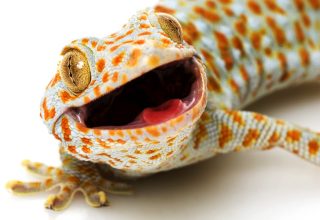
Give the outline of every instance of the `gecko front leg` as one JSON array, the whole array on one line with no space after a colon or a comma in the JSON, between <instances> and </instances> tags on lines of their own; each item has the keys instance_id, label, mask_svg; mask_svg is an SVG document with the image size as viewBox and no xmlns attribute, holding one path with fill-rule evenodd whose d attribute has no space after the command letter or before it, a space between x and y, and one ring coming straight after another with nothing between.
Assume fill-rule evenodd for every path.
<instances>
[{"instance_id":1,"label":"gecko front leg","mask_svg":"<svg viewBox=\"0 0 320 220\"><path fill-rule=\"evenodd\" d=\"M206 112L202 118L202 124L196 132L200 134L208 134L202 138L202 143L197 147L204 148L213 148L214 153L220 153L237 152L255 149L260 150L269 149L273 147L280 147L306 160L314 163L320 165L320 134L305 128L295 125L291 123L276 119L260 114L254 112L226 110L217 109L217 110Z\"/></svg>"},{"instance_id":2,"label":"gecko front leg","mask_svg":"<svg viewBox=\"0 0 320 220\"><path fill-rule=\"evenodd\" d=\"M46 191L59 187L61 188L58 193L49 196L45 204L45 207L56 211L65 209L71 202L75 193L81 191L85 197L86 202L93 207L99 207L108 205L107 193L120 194L131 194L131 187L125 183L115 182L104 178L99 171L97 164L78 160L63 151L61 146L60 152L62 163L62 168L56 168L44 165L44 164L27 161L24 161L23 164L28 170L35 174L45 177L44 181L34 182L11 181L7 183L7 188L17 195L22 195Z\"/></svg>"}]
</instances>

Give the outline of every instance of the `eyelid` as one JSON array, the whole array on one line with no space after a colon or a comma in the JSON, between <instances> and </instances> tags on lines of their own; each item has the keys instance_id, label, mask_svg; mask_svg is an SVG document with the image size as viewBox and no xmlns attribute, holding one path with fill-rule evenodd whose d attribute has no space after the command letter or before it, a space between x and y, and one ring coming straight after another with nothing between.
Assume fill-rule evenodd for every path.
<instances>
[{"instance_id":1,"label":"eyelid","mask_svg":"<svg viewBox=\"0 0 320 220\"><path fill-rule=\"evenodd\" d=\"M183 43L182 30L182 28L179 22L176 18L171 15L164 13L156 13L159 25L161 26L161 28L174 42L179 43Z\"/></svg>"}]
</instances>

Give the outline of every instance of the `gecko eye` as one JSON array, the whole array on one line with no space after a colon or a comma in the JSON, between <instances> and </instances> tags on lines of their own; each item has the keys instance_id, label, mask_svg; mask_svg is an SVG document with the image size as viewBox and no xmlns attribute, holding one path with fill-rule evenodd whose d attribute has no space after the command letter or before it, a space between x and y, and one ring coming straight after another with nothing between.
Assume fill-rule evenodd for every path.
<instances>
[{"instance_id":1,"label":"gecko eye","mask_svg":"<svg viewBox=\"0 0 320 220\"><path fill-rule=\"evenodd\" d=\"M75 95L76 95L84 91L88 86L91 80L91 75L88 62L87 59L83 53L78 50L74 49L67 51L64 55L64 56L60 65L60 73L62 80L65 84L69 90L71 92Z\"/></svg>"},{"instance_id":2,"label":"gecko eye","mask_svg":"<svg viewBox=\"0 0 320 220\"><path fill-rule=\"evenodd\" d=\"M177 20L177 19L172 16L168 14L162 13L157 13L158 21L162 29L173 41L177 43L181 43L183 42L182 33L182 28L180 24Z\"/></svg>"}]
</instances>

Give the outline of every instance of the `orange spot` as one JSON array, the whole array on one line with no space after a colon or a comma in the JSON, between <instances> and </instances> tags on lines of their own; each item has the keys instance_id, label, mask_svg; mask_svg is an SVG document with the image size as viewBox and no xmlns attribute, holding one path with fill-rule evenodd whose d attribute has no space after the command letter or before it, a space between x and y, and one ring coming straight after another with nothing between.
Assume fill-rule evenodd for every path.
<instances>
[{"instance_id":1,"label":"orange spot","mask_svg":"<svg viewBox=\"0 0 320 220\"><path fill-rule=\"evenodd\" d=\"M272 0L264 0L264 1L266 5L271 11L276 12L281 14L285 14L285 12L281 7L277 5L276 1Z\"/></svg>"},{"instance_id":2,"label":"orange spot","mask_svg":"<svg viewBox=\"0 0 320 220\"><path fill-rule=\"evenodd\" d=\"M123 139L119 139L118 138L117 143L124 145L122 144L126 144L126 141L122 140Z\"/></svg>"},{"instance_id":3,"label":"orange spot","mask_svg":"<svg viewBox=\"0 0 320 220\"><path fill-rule=\"evenodd\" d=\"M95 96L97 97L101 96L100 87L98 86L96 87L95 87L93 91L94 91Z\"/></svg>"},{"instance_id":4,"label":"orange spot","mask_svg":"<svg viewBox=\"0 0 320 220\"><path fill-rule=\"evenodd\" d=\"M139 135L142 135L143 133L144 132L140 129L136 129L136 133Z\"/></svg>"},{"instance_id":5,"label":"orange spot","mask_svg":"<svg viewBox=\"0 0 320 220\"><path fill-rule=\"evenodd\" d=\"M107 88L106 86L106 91L107 93L111 92L114 88L109 86Z\"/></svg>"},{"instance_id":6,"label":"orange spot","mask_svg":"<svg viewBox=\"0 0 320 220\"><path fill-rule=\"evenodd\" d=\"M287 67L287 60L285 55L281 52L278 53L278 58L282 69L285 70Z\"/></svg>"},{"instance_id":7,"label":"orange spot","mask_svg":"<svg viewBox=\"0 0 320 220\"><path fill-rule=\"evenodd\" d=\"M129 67L133 67L137 65L138 61L142 54L141 50L136 48L137 49L134 49L130 55L130 57L127 63L127 64Z\"/></svg>"},{"instance_id":8,"label":"orange spot","mask_svg":"<svg viewBox=\"0 0 320 220\"><path fill-rule=\"evenodd\" d=\"M76 126L77 130L81 131L80 132L86 133L90 130L88 128L84 126L80 123L76 123Z\"/></svg>"},{"instance_id":9,"label":"orange spot","mask_svg":"<svg viewBox=\"0 0 320 220\"><path fill-rule=\"evenodd\" d=\"M247 19L244 14L243 16L242 14L242 17L241 15L237 21L236 21L234 25L235 25L235 29L242 35L244 35L242 36L246 35L247 29L246 23Z\"/></svg>"},{"instance_id":10,"label":"orange spot","mask_svg":"<svg viewBox=\"0 0 320 220\"><path fill-rule=\"evenodd\" d=\"M161 12L163 13L174 14L175 12L176 11L172 9L164 6L158 5L157 6L156 5L154 9L156 13L157 12Z\"/></svg>"},{"instance_id":11,"label":"orange spot","mask_svg":"<svg viewBox=\"0 0 320 220\"><path fill-rule=\"evenodd\" d=\"M242 144L243 144L244 147L251 147L249 146L259 138L260 134L258 131L259 130L253 129L249 129L249 130L245 136Z\"/></svg>"},{"instance_id":12,"label":"orange spot","mask_svg":"<svg viewBox=\"0 0 320 220\"><path fill-rule=\"evenodd\" d=\"M317 10L318 9L320 9L320 1L318 0L309 0L309 2L313 8Z\"/></svg>"},{"instance_id":13,"label":"orange spot","mask_svg":"<svg viewBox=\"0 0 320 220\"><path fill-rule=\"evenodd\" d=\"M71 100L75 99L75 97L71 96L70 93L67 92L67 91L63 91L59 93L60 97L63 102L64 103L69 102Z\"/></svg>"},{"instance_id":14,"label":"orange spot","mask_svg":"<svg viewBox=\"0 0 320 220\"><path fill-rule=\"evenodd\" d=\"M274 132L271 136L268 141L270 144L273 144L278 142L280 138L279 134L276 132Z\"/></svg>"},{"instance_id":15,"label":"orange spot","mask_svg":"<svg viewBox=\"0 0 320 220\"><path fill-rule=\"evenodd\" d=\"M276 22L273 17L268 16L266 19L267 24L269 25L273 32L273 33L275 36L278 44L281 45L285 44L287 42L286 38L286 34L285 34L284 30L280 29L282 28L278 26Z\"/></svg>"},{"instance_id":16,"label":"orange spot","mask_svg":"<svg viewBox=\"0 0 320 220\"><path fill-rule=\"evenodd\" d=\"M50 119L53 119L55 117L56 111L54 107L53 107L49 110L47 107L47 99L45 98L42 104L42 106L44 114L44 118L46 121Z\"/></svg>"},{"instance_id":17,"label":"orange spot","mask_svg":"<svg viewBox=\"0 0 320 220\"><path fill-rule=\"evenodd\" d=\"M87 96L86 96L83 98L84 102L85 103L89 103L91 101L89 97Z\"/></svg>"},{"instance_id":18,"label":"orange spot","mask_svg":"<svg viewBox=\"0 0 320 220\"><path fill-rule=\"evenodd\" d=\"M318 153L319 149L319 145L317 141L316 140L312 140L308 143L309 149L309 154L312 155L316 155Z\"/></svg>"},{"instance_id":19,"label":"orange spot","mask_svg":"<svg viewBox=\"0 0 320 220\"><path fill-rule=\"evenodd\" d=\"M147 20L147 16L146 15L142 15L142 17L141 15L139 19L142 20Z\"/></svg>"},{"instance_id":20,"label":"orange spot","mask_svg":"<svg viewBox=\"0 0 320 220\"><path fill-rule=\"evenodd\" d=\"M226 124L222 124L220 128L219 141L218 139L219 143L219 147L222 148L224 148L227 143L232 140L232 135L233 137L232 131Z\"/></svg>"},{"instance_id":21,"label":"orange spot","mask_svg":"<svg viewBox=\"0 0 320 220\"><path fill-rule=\"evenodd\" d=\"M86 146L83 146L82 149L83 152L86 153L91 153L92 152L91 149Z\"/></svg>"},{"instance_id":22,"label":"orange spot","mask_svg":"<svg viewBox=\"0 0 320 220\"><path fill-rule=\"evenodd\" d=\"M124 137L124 134L122 130L117 130L116 133L118 136L123 137Z\"/></svg>"},{"instance_id":23,"label":"orange spot","mask_svg":"<svg viewBox=\"0 0 320 220\"><path fill-rule=\"evenodd\" d=\"M144 29L151 27L147 24L140 24L140 28L143 29Z\"/></svg>"},{"instance_id":24,"label":"orange spot","mask_svg":"<svg viewBox=\"0 0 320 220\"><path fill-rule=\"evenodd\" d=\"M84 43L86 45L89 41L89 39L88 38L84 38L85 39L81 39L83 40L81 41L83 45Z\"/></svg>"},{"instance_id":25,"label":"orange spot","mask_svg":"<svg viewBox=\"0 0 320 220\"><path fill-rule=\"evenodd\" d=\"M128 80L128 78L126 74L124 74L123 76L122 74L122 78L121 82L122 84L126 84Z\"/></svg>"},{"instance_id":26,"label":"orange spot","mask_svg":"<svg viewBox=\"0 0 320 220\"><path fill-rule=\"evenodd\" d=\"M137 40L133 43L140 45L144 44L145 42L145 40Z\"/></svg>"},{"instance_id":27,"label":"orange spot","mask_svg":"<svg viewBox=\"0 0 320 220\"><path fill-rule=\"evenodd\" d=\"M222 59L223 59L227 70L231 70L233 66L233 60L232 56L229 51L229 44L228 39L223 33L216 31L215 30L214 34L217 40L218 47L220 51Z\"/></svg>"},{"instance_id":28,"label":"orange spot","mask_svg":"<svg viewBox=\"0 0 320 220\"><path fill-rule=\"evenodd\" d=\"M97 155L102 156L109 158L112 158L111 155L110 155L106 153L101 153ZM110 162L109 160L108 162Z\"/></svg>"},{"instance_id":29,"label":"orange spot","mask_svg":"<svg viewBox=\"0 0 320 220\"><path fill-rule=\"evenodd\" d=\"M304 6L305 8L304 4L304 1L306 0L294 0L294 1L296 8L300 11L304 11Z\"/></svg>"},{"instance_id":30,"label":"orange spot","mask_svg":"<svg viewBox=\"0 0 320 220\"><path fill-rule=\"evenodd\" d=\"M260 122L265 121L265 116L264 116L260 114L254 114L254 118L255 120Z\"/></svg>"},{"instance_id":31,"label":"orange spot","mask_svg":"<svg viewBox=\"0 0 320 220\"><path fill-rule=\"evenodd\" d=\"M226 15L230 16L230 17L235 15L233 10L227 7L224 7L223 9Z\"/></svg>"},{"instance_id":32,"label":"orange spot","mask_svg":"<svg viewBox=\"0 0 320 220\"><path fill-rule=\"evenodd\" d=\"M122 61L125 55L125 52L124 51L120 53L115 57L113 58L112 63L114 66L118 66Z\"/></svg>"},{"instance_id":33,"label":"orange spot","mask_svg":"<svg viewBox=\"0 0 320 220\"><path fill-rule=\"evenodd\" d=\"M99 145L102 147L106 149L110 149L111 147L105 143L105 141L100 140L102 139L96 139Z\"/></svg>"},{"instance_id":34,"label":"orange spot","mask_svg":"<svg viewBox=\"0 0 320 220\"><path fill-rule=\"evenodd\" d=\"M184 32L184 39L185 39L187 43L191 44L199 39L200 35L200 34L197 28L193 23L190 22L183 26Z\"/></svg>"},{"instance_id":35,"label":"orange spot","mask_svg":"<svg viewBox=\"0 0 320 220\"><path fill-rule=\"evenodd\" d=\"M152 160L155 160L161 157L161 156L160 152L159 154L157 154L153 156L152 156L148 159Z\"/></svg>"},{"instance_id":36,"label":"orange spot","mask_svg":"<svg viewBox=\"0 0 320 220\"><path fill-rule=\"evenodd\" d=\"M249 81L249 75L244 65L240 65L240 71L241 75L245 82L246 80L246 82Z\"/></svg>"},{"instance_id":37,"label":"orange spot","mask_svg":"<svg viewBox=\"0 0 320 220\"><path fill-rule=\"evenodd\" d=\"M251 41L253 46L255 50L259 50L261 46L261 34L258 32L254 32L252 33L251 34Z\"/></svg>"},{"instance_id":38,"label":"orange spot","mask_svg":"<svg viewBox=\"0 0 320 220\"><path fill-rule=\"evenodd\" d=\"M220 3L225 4L230 4L234 1L232 0L218 0Z\"/></svg>"},{"instance_id":39,"label":"orange spot","mask_svg":"<svg viewBox=\"0 0 320 220\"><path fill-rule=\"evenodd\" d=\"M156 127L147 127L146 130L149 134L155 137L159 137L160 135L160 133Z\"/></svg>"},{"instance_id":40,"label":"orange spot","mask_svg":"<svg viewBox=\"0 0 320 220\"><path fill-rule=\"evenodd\" d=\"M303 30L301 26L297 20L295 23L295 30L296 36L299 42L303 42L305 38Z\"/></svg>"},{"instance_id":41,"label":"orange spot","mask_svg":"<svg viewBox=\"0 0 320 220\"><path fill-rule=\"evenodd\" d=\"M214 91L220 93L222 90L220 84L214 77L210 76L209 75L207 85L209 90Z\"/></svg>"},{"instance_id":42,"label":"orange spot","mask_svg":"<svg viewBox=\"0 0 320 220\"><path fill-rule=\"evenodd\" d=\"M156 149L151 149L147 151L146 154L152 154L160 150Z\"/></svg>"},{"instance_id":43,"label":"orange spot","mask_svg":"<svg viewBox=\"0 0 320 220\"><path fill-rule=\"evenodd\" d=\"M205 49L201 49L201 52L205 59L209 67L214 73L216 76L216 77L220 78L220 73L218 69L217 69L215 65L213 56L207 51ZM216 86L215 88L217 88ZM210 78L210 75L209 76Z\"/></svg>"},{"instance_id":44,"label":"orange spot","mask_svg":"<svg viewBox=\"0 0 320 220\"><path fill-rule=\"evenodd\" d=\"M137 35L140 36L151 35L152 33L148 31L144 32L143 32Z\"/></svg>"},{"instance_id":45,"label":"orange spot","mask_svg":"<svg viewBox=\"0 0 320 220\"><path fill-rule=\"evenodd\" d=\"M106 62L104 62L106 61L102 58L98 60L96 64L96 65L98 72L102 72L105 67Z\"/></svg>"},{"instance_id":46,"label":"orange spot","mask_svg":"<svg viewBox=\"0 0 320 220\"><path fill-rule=\"evenodd\" d=\"M76 147L74 146L68 146L68 151L74 154L77 154Z\"/></svg>"},{"instance_id":47,"label":"orange spot","mask_svg":"<svg viewBox=\"0 0 320 220\"><path fill-rule=\"evenodd\" d=\"M307 14L303 13L302 15L302 19L305 26L306 28L307 26L307 28L311 26L311 22L310 18Z\"/></svg>"},{"instance_id":48,"label":"orange spot","mask_svg":"<svg viewBox=\"0 0 320 220\"><path fill-rule=\"evenodd\" d=\"M251 11L256 14L261 14L261 8L259 4L255 1L254 0L250 0L249 2L248 0L248 6Z\"/></svg>"},{"instance_id":49,"label":"orange spot","mask_svg":"<svg viewBox=\"0 0 320 220\"><path fill-rule=\"evenodd\" d=\"M309 65L310 63L310 59L308 51L304 48L301 48L299 51L299 53L302 65L305 66Z\"/></svg>"},{"instance_id":50,"label":"orange spot","mask_svg":"<svg viewBox=\"0 0 320 220\"><path fill-rule=\"evenodd\" d=\"M197 6L195 6L193 10L198 14L202 16L204 18L212 22L216 22L220 21L220 16L216 13L205 9Z\"/></svg>"},{"instance_id":51,"label":"orange spot","mask_svg":"<svg viewBox=\"0 0 320 220\"><path fill-rule=\"evenodd\" d=\"M197 150L197 148L198 150L203 139L208 137L208 132L204 124L203 123L199 123L199 126L197 132L198 132L195 137L194 143L195 143L193 148Z\"/></svg>"},{"instance_id":52,"label":"orange spot","mask_svg":"<svg viewBox=\"0 0 320 220\"><path fill-rule=\"evenodd\" d=\"M211 0L207 0L206 2L206 6L213 9L217 8L217 6L215 2Z\"/></svg>"},{"instance_id":53,"label":"orange spot","mask_svg":"<svg viewBox=\"0 0 320 220\"><path fill-rule=\"evenodd\" d=\"M115 43L112 41L104 41L105 44L109 45Z\"/></svg>"},{"instance_id":54,"label":"orange spot","mask_svg":"<svg viewBox=\"0 0 320 220\"><path fill-rule=\"evenodd\" d=\"M102 45L100 45L97 47L97 51L102 51L106 49L106 47Z\"/></svg>"},{"instance_id":55,"label":"orange spot","mask_svg":"<svg viewBox=\"0 0 320 220\"><path fill-rule=\"evenodd\" d=\"M127 36L133 33L135 31L133 29L129 29L131 30L127 31L125 35Z\"/></svg>"},{"instance_id":56,"label":"orange spot","mask_svg":"<svg viewBox=\"0 0 320 220\"><path fill-rule=\"evenodd\" d=\"M102 82L105 83L109 80L109 73L107 72L105 73L104 74L102 78Z\"/></svg>"},{"instance_id":57,"label":"orange spot","mask_svg":"<svg viewBox=\"0 0 320 220\"><path fill-rule=\"evenodd\" d=\"M117 36L119 37L115 38L115 41L117 41L122 39L126 36L124 35L120 35L122 36Z\"/></svg>"},{"instance_id":58,"label":"orange spot","mask_svg":"<svg viewBox=\"0 0 320 220\"><path fill-rule=\"evenodd\" d=\"M101 130L97 129L94 129L93 132L96 136L101 136L102 134Z\"/></svg>"},{"instance_id":59,"label":"orange spot","mask_svg":"<svg viewBox=\"0 0 320 220\"><path fill-rule=\"evenodd\" d=\"M184 115L180 115L180 116L175 119L175 120L177 124L183 122L185 118L185 116Z\"/></svg>"},{"instance_id":60,"label":"orange spot","mask_svg":"<svg viewBox=\"0 0 320 220\"><path fill-rule=\"evenodd\" d=\"M148 62L149 66L154 67L158 66L160 62L160 58L159 57L155 55L151 55L149 58Z\"/></svg>"},{"instance_id":61,"label":"orange spot","mask_svg":"<svg viewBox=\"0 0 320 220\"><path fill-rule=\"evenodd\" d=\"M81 138L81 140L84 144L89 145L93 145L90 139L86 138Z\"/></svg>"},{"instance_id":62,"label":"orange spot","mask_svg":"<svg viewBox=\"0 0 320 220\"><path fill-rule=\"evenodd\" d=\"M238 37L233 37L232 39L232 43L234 47L238 49L241 53L241 56L244 56L245 54L245 53L242 42Z\"/></svg>"},{"instance_id":63,"label":"orange spot","mask_svg":"<svg viewBox=\"0 0 320 220\"><path fill-rule=\"evenodd\" d=\"M62 118L61 125L63 136L65 141L71 141L71 136L70 138L71 133L71 130L69 126L69 122L67 118L63 117L65 118Z\"/></svg>"},{"instance_id":64,"label":"orange spot","mask_svg":"<svg viewBox=\"0 0 320 220\"><path fill-rule=\"evenodd\" d=\"M117 72L115 72L112 76L111 80L114 82L117 82L118 80L119 73Z\"/></svg>"},{"instance_id":65,"label":"orange spot","mask_svg":"<svg viewBox=\"0 0 320 220\"><path fill-rule=\"evenodd\" d=\"M92 41L91 44L93 48L95 48L97 44L97 42L96 41Z\"/></svg>"},{"instance_id":66,"label":"orange spot","mask_svg":"<svg viewBox=\"0 0 320 220\"><path fill-rule=\"evenodd\" d=\"M96 80L92 80L90 84L90 86L94 85L96 82Z\"/></svg>"},{"instance_id":67,"label":"orange spot","mask_svg":"<svg viewBox=\"0 0 320 220\"><path fill-rule=\"evenodd\" d=\"M60 81L61 79L60 75L61 74L57 73L52 81L51 80L50 86L52 87L56 85L56 83Z\"/></svg>"},{"instance_id":68,"label":"orange spot","mask_svg":"<svg viewBox=\"0 0 320 220\"><path fill-rule=\"evenodd\" d=\"M54 136L57 140L62 141L61 139L56 132L55 127L54 127L52 132Z\"/></svg>"},{"instance_id":69,"label":"orange spot","mask_svg":"<svg viewBox=\"0 0 320 220\"><path fill-rule=\"evenodd\" d=\"M121 45L116 45L110 48L111 53L112 52L119 48L120 46Z\"/></svg>"},{"instance_id":70,"label":"orange spot","mask_svg":"<svg viewBox=\"0 0 320 220\"><path fill-rule=\"evenodd\" d=\"M235 122L241 125L244 125L245 123L240 113L235 111L230 111L232 112L228 112L228 113L234 122Z\"/></svg>"},{"instance_id":71,"label":"orange spot","mask_svg":"<svg viewBox=\"0 0 320 220\"><path fill-rule=\"evenodd\" d=\"M230 79L229 82L230 85L233 91L239 95L241 94L239 92L240 90L239 86L234 79Z\"/></svg>"},{"instance_id":72,"label":"orange spot","mask_svg":"<svg viewBox=\"0 0 320 220\"><path fill-rule=\"evenodd\" d=\"M166 154L168 158L170 156L175 152L171 151Z\"/></svg>"},{"instance_id":73,"label":"orange spot","mask_svg":"<svg viewBox=\"0 0 320 220\"><path fill-rule=\"evenodd\" d=\"M286 136L287 141L296 142L300 140L301 136L301 135L300 131L296 130L289 130L287 133L287 138Z\"/></svg>"}]
</instances>

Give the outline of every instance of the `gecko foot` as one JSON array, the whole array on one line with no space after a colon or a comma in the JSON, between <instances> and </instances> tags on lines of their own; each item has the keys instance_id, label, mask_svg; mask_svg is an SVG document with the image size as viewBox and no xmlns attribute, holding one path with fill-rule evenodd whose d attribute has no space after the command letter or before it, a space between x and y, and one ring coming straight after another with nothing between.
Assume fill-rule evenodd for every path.
<instances>
[{"instance_id":1,"label":"gecko foot","mask_svg":"<svg viewBox=\"0 0 320 220\"><path fill-rule=\"evenodd\" d=\"M106 180L100 174L92 163L89 163L71 170L57 168L34 162L24 161L23 164L28 170L35 174L45 177L45 179L37 182L25 182L14 180L7 183L6 187L15 194L20 195L25 195L44 191L48 191L59 187L60 189L57 193L49 196L45 204L46 208L58 211L62 210L68 207L73 198L74 194L77 192L82 192L85 197L86 202L93 207L98 207L107 206L109 203L106 193L126 195L132 194L131 188L128 184Z\"/></svg>"}]
</instances>

